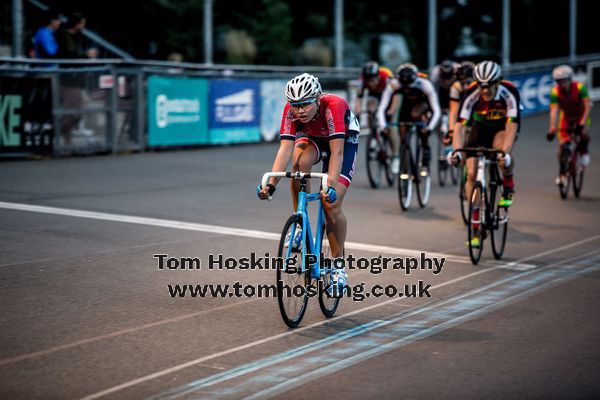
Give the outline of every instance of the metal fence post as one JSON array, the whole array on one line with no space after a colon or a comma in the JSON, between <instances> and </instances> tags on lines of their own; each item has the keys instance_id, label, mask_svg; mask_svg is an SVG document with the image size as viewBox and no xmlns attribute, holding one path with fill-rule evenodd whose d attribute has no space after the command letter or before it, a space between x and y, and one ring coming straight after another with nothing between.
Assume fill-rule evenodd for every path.
<instances>
[{"instance_id":1,"label":"metal fence post","mask_svg":"<svg viewBox=\"0 0 600 400\"><path fill-rule=\"evenodd\" d=\"M110 102L109 106L110 110L109 113L110 115L107 140L107 144L109 142L111 147L111 151L114 156L117 152L118 148L117 140L119 136L117 131L118 129L117 113L118 91L118 82L117 69L115 65L111 65L112 86L110 94Z\"/></svg>"},{"instance_id":2,"label":"metal fence post","mask_svg":"<svg viewBox=\"0 0 600 400\"><path fill-rule=\"evenodd\" d=\"M136 96L135 109L136 117L135 115L137 140L140 148L140 152L145 152L145 146L144 131L145 123L144 80L144 74L143 70L138 70L138 72L136 75Z\"/></svg>"},{"instance_id":3,"label":"metal fence post","mask_svg":"<svg viewBox=\"0 0 600 400\"><path fill-rule=\"evenodd\" d=\"M61 157L62 144L61 119L62 114L59 112L62 108L60 104L60 73L55 73L51 75L52 104L52 112L54 133L53 148L53 157Z\"/></svg>"}]
</instances>

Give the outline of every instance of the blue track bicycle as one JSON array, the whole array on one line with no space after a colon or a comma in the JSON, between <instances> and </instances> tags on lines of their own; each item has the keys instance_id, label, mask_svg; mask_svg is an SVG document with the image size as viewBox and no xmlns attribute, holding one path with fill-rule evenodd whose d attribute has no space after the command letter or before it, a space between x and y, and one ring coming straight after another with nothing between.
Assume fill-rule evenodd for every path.
<instances>
[{"instance_id":1,"label":"blue track bicycle","mask_svg":"<svg viewBox=\"0 0 600 400\"><path fill-rule=\"evenodd\" d=\"M289 217L284 226L278 248L278 255L283 261L278 267L276 273L278 302L282 318L289 327L294 328L299 325L305 313L309 298L318 294L321 311L328 318L334 315L339 304L340 296L334 296L335 292L332 286L332 274L335 269L323 248L323 240L325 233L325 216L320 191L315 193L307 193L308 178L317 178L321 180L321 188L326 191L328 175L323 173L279 172L268 172L263 175L261 184L265 189L270 177L284 177L300 181L300 190L298 194L298 210ZM308 202L319 201L316 222L316 230L313 236L308 213ZM297 233L301 228L299 243Z\"/></svg>"}]
</instances>

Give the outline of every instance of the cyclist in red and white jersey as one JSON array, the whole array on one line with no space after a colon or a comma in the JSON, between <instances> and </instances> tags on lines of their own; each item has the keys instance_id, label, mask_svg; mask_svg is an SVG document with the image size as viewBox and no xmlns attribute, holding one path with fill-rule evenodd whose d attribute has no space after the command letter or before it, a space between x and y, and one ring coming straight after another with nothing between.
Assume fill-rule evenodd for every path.
<instances>
[{"instance_id":1,"label":"cyclist in red and white jersey","mask_svg":"<svg viewBox=\"0 0 600 400\"><path fill-rule=\"evenodd\" d=\"M423 165L428 167L431 155L428 139L431 131L437 127L441 114L438 98L434 86L425 74L419 73L417 68L414 64L406 63L399 66L395 72L395 78L391 79L385 89L377 113L377 122L379 129L387 129L388 122L398 109L399 96L403 97L399 108L398 117L398 123L411 122L422 122L426 124L419 134L423 148ZM398 128L398 134L394 133L396 129L390 129L390 137L393 149L393 155L391 167L393 173L398 173L400 162L399 158L400 140L404 141L407 129L404 125Z\"/></svg>"},{"instance_id":2,"label":"cyclist in red and white jersey","mask_svg":"<svg viewBox=\"0 0 600 400\"><path fill-rule=\"evenodd\" d=\"M361 73L359 86L357 92L357 97L355 100L354 109L354 113L358 118L362 110L363 98L367 95L366 103L366 107L369 113L369 126L373 126L373 117L376 111L381 98L381 96L387 84L388 80L392 78L393 74L388 68L382 67L375 61L369 61L364 66Z\"/></svg>"},{"instance_id":3,"label":"cyclist in red and white jersey","mask_svg":"<svg viewBox=\"0 0 600 400\"><path fill-rule=\"evenodd\" d=\"M518 133L520 121L520 96L516 87L509 81L501 80L502 74L500 66L492 61L485 61L476 65L474 72L475 85L471 85L467 90L459 108L458 119L454 127L453 150L463 146L463 138L466 127L470 125L471 131L466 146L492 148L505 152L505 156L499 158L499 164L503 177L504 192L499 202L500 206L509 207L512 203L514 188L513 176L514 160L511 154ZM468 158L467 163L467 181L465 186L468 199L470 198L476 177L476 158ZM456 165L461 157L460 152L453 156L449 152L448 157L449 162Z\"/></svg>"},{"instance_id":4,"label":"cyclist in red and white jersey","mask_svg":"<svg viewBox=\"0 0 600 400\"><path fill-rule=\"evenodd\" d=\"M328 191L322 192L323 204L325 212L327 233L333 257L343 257L347 225L342 206L345 195L351 183L355 167L360 129L358 121L350 109L348 103L338 95L322 93L321 85L315 76L305 73L290 80L286 85L285 96L288 103L284 106L280 132L280 145L271 171L280 172L285 171L291 160L293 171L310 172L313 166L321 161L323 151L329 155L323 162L323 171L329 174ZM279 179L271 177L266 189L257 186L257 195L263 200L272 195ZM297 210L297 201L300 185L296 180L292 180L291 188L294 210ZM347 277L345 270L337 270L337 277L333 278L341 286L345 285Z\"/></svg>"},{"instance_id":5,"label":"cyclist in red and white jersey","mask_svg":"<svg viewBox=\"0 0 600 400\"><path fill-rule=\"evenodd\" d=\"M558 130L559 148L558 154L559 160L559 165L563 166L560 162L562 154L566 145L570 144L571 138L570 131L574 131L574 134L580 137L579 151L582 155L581 160L582 165L587 166L591 160L588 153L589 137L589 128L591 121L589 117L592 104L588 94L587 88L584 84L573 79L573 71L571 67L567 65L562 65L557 67L553 70L552 77L556 81L556 85L552 88L550 98L550 117L549 130L547 134L547 139L552 142ZM555 183L560 184L566 171L561 170Z\"/></svg>"}]
</instances>

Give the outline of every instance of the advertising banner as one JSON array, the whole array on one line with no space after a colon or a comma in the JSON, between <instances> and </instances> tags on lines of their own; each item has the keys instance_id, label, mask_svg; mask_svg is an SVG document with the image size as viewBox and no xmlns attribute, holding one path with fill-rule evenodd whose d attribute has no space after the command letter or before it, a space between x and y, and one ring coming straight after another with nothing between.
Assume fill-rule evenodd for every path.
<instances>
[{"instance_id":1,"label":"advertising banner","mask_svg":"<svg viewBox=\"0 0 600 400\"><path fill-rule=\"evenodd\" d=\"M261 140L260 126L260 82L256 80L212 80L210 84L210 115L209 122L210 132L209 143L216 144L257 142Z\"/></svg>"},{"instance_id":2,"label":"advertising banner","mask_svg":"<svg viewBox=\"0 0 600 400\"><path fill-rule=\"evenodd\" d=\"M283 80L265 80L261 82L260 90L261 104L261 122L260 126L262 137L265 141L271 141L279 139L280 128L283 111L286 101L284 95L285 88L287 81Z\"/></svg>"},{"instance_id":3,"label":"advertising banner","mask_svg":"<svg viewBox=\"0 0 600 400\"><path fill-rule=\"evenodd\" d=\"M553 81L551 75L551 70L542 71L509 75L506 79L515 84L519 90L521 101L523 108L521 116L525 116L542 112L548 112L549 108L550 92L553 85Z\"/></svg>"},{"instance_id":4,"label":"advertising banner","mask_svg":"<svg viewBox=\"0 0 600 400\"><path fill-rule=\"evenodd\" d=\"M157 76L151 76L148 80L148 146L163 146L184 145L205 144L209 143L208 114L208 90L209 84L207 80L194 78L181 78Z\"/></svg>"},{"instance_id":5,"label":"advertising banner","mask_svg":"<svg viewBox=\"0 0 600 400\"><path fill-rule=\"evenodd\" d=\"M0 153L24 153L51 154L54 134L52 111L52 101L51 80L46 78L14 77L2 76L0 80Z\"/></svg>"}]
</instances>

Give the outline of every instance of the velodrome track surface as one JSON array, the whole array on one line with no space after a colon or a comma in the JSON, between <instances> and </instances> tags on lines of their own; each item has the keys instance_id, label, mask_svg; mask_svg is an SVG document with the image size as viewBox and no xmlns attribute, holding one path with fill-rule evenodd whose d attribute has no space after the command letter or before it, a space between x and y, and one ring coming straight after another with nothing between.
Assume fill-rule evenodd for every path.
<instances>
[{"instance_id":1,"label":"velodrome track surface","mask_svg":"<svg viewBox=\"0 0 600 400\"><path fill-rule=\"evenodd\" d=\"M427 270L407 274L395 269L376 275L364 270L350 270L350 284L398 285L421 281L431 285L431 298L366 298L362 302L344 299L334 320L324 320L314 298L299 329L289 330L280 319L276 298L170 298L168 284L274 284L274 271L207 270L208 254L237 258L276 252L277 238L291 208L288 190L281 184L272 202L258 202L254 191L261 175L271 167L277 144L252 145L130 155L0 163L0 302L0 399L68 399L323 398L593 398L600 392L600 178L599 127L592 130L592 163L587 172L581 199L562 201L553 182L557 171L556 143L546 143L547 114L524 120L516 151L516 197L511 212L507 248L502 262L494 262L488 240L480 266L469 263L455 187L434 187L428 208L401 212L395 188L370 189L366 177L363 139L357 171L344 205L349 222L347 252L357 257L407 257L423 253L447 259L440 274ZM197 257L204 262L201 271L158 271L155 253L178 257ZM600 121L600 111L593 110L593 120Z\"/></svg>"}]
</instances>

